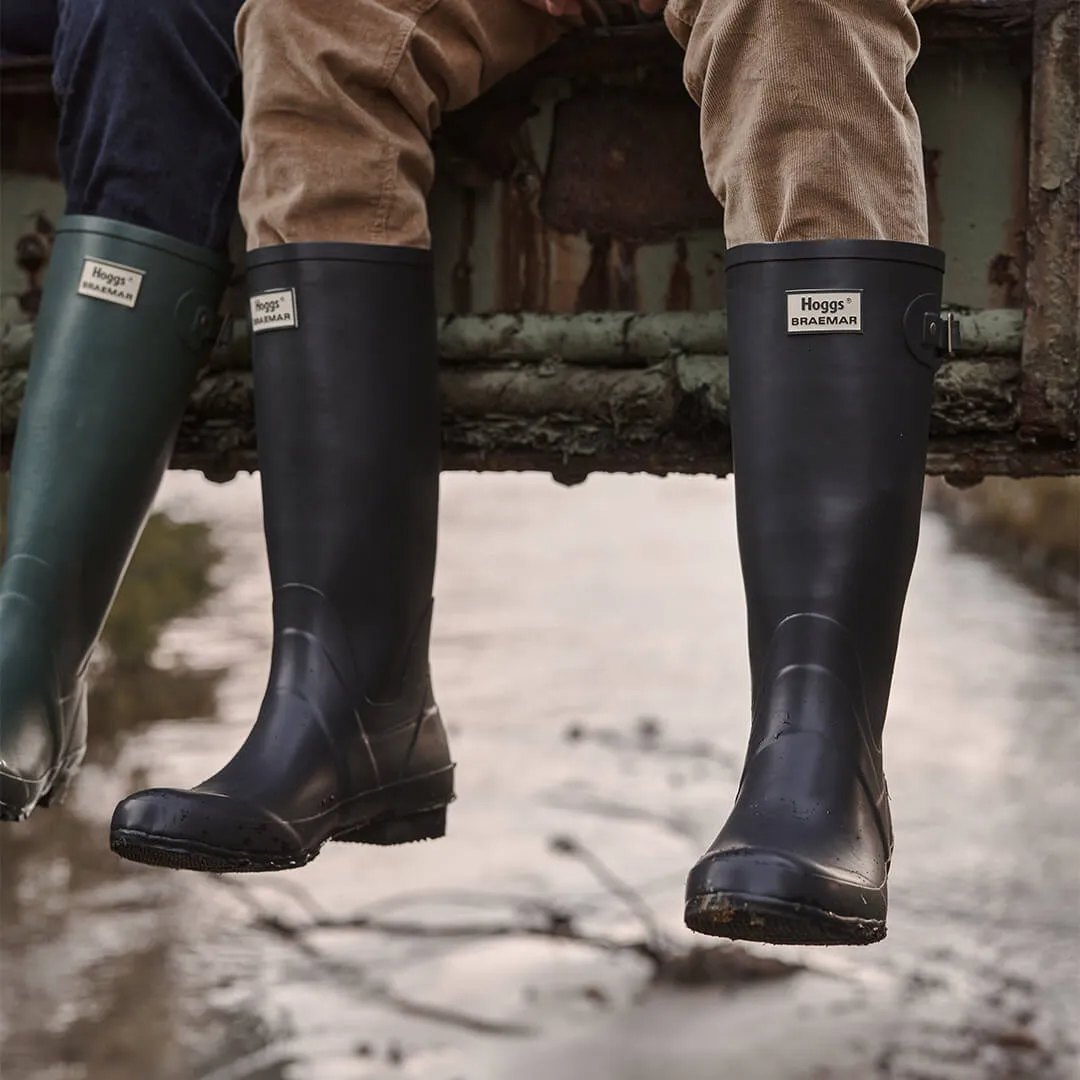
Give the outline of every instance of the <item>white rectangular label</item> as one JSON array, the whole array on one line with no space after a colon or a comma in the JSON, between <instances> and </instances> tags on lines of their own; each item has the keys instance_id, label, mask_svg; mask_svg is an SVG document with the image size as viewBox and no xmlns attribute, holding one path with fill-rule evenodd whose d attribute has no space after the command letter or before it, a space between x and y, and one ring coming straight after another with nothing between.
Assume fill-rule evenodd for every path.
<instances>
[{"instance_id":1,"label":"white rectangular label","mask_svg":"<svg viewBox=\"0 0 1080 1080\"><path fill-rule=\"evenodd\" d=\"M250 318L253 333L282 328L296 328L298 325L295 289L285 289L270 291L250 297Z\"/></svg>"},{"instance_id":2,"label":"white rectangular label","mask_svg":"<svg viewBox=\"0 0 1080 1080\"><path fill-rule=\"evenodd\" d=\"M787 292L787 330L788 334L811 333L861 332L861 291L833 291L824 291Z\"/></svg>"},{"instance_id":3,"label":"white rectangular label","mask_svg":"<svg viewBox=\"0 0 1080 1080\"><path fill-rule=\"evenodd\" d=\"M129 308L135 308L145 271L97 259L86 257L84 261L77 289L79 295L95 298Z\"/></svg>"}]
</instances>

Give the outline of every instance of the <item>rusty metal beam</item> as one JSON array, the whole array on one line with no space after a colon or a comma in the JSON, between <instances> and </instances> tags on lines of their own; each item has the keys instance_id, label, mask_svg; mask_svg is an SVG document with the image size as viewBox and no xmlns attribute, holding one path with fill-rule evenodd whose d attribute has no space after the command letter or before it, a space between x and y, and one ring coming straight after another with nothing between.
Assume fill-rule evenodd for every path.
<instances>
[{"instance_id":1,"label":"rusty metal beam","mask_svg":"<svg viewBox=\"0 0 1080 1080\"><path fill-rule=\"evenodd\" d=\"M6 97L46 95L51 97L53 93L51 83L52 63L48 56L6 58L0 61L0 95Z\"/></svg>"},{"instance_id":2,"label":"rusty metal beam","mask_svg":"<svg viewBox=\"0 0 1080 1080\"><path fill-rule=\"evenodd\" d=\"M727 473L731 469L728 427L727 331L724 315L600 313L576 316L507 315L448 317L441 321L444 465L447 469L541 470L569 483L594 471ZM938 374L929 472L966 480L987 474L1027 475L1077 472L1076 443L1017 443L1020 345L1025 332L1020 311L1001 310L961 315L962 349ZM246 327L235 322L199 381L178 441L173 467L198 469L219 480L256 467L251 376L248 363ZM0 465L6 465L22 399L32 328L27 324L8 340L0 365Z\"/></svg>"},{"instance_id":3,"label":"rusty metal beam","mask_svg":"<svg viewBox=\"0 0 1080 1080\"><path fill-rule=\"evenodd\" d=\"M585 90L556 105L551 153L545 170L539 207L545 225L565 234L609 235L637 243L658 242L697 230L722 227L723 210L709 188L701 161L699 109L678 83L662 92L655 87Z\"/></svg>"},{"instance_id":4,"label":"rusty metal beam","mask_svg":"<svg viewBox=\"0 0 1080 1080\"><path fill-rule=\"evenodd\" d=\"M1025 442L1058 438L1064 444L1076 441L1080 417L1080 191L1080 2L1076 0L1036 0L1032 68L1025 334L1022 353L1021 437Z\"/></svg>"}]
</instances>

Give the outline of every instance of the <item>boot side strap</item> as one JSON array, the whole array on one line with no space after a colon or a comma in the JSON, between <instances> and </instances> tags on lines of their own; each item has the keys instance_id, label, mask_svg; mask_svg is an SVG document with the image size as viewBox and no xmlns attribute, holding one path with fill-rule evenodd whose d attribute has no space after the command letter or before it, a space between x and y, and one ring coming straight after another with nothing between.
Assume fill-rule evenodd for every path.
<instances>
[{"instance_id":1,"label":"boot side strap","mask_svg":"<svg viewBox=\"0 0 1080 1080\"><path fill-rule=\"evenodd\" d=\"M939 352L951 358L955 356L955 351L961 341L958 315L951 312L943 312L936 314L928 312L924 314L923 323L923 340L925 344L931 345Z\"/></svg>"},{"instance_id":2,"label":"boot side strap","mask_svg":"<svg viewBox=\"0 0 1080 1080\"><path fill-rule=\"evenodd\" d=\"M210 296L202 290L189 290L181 295L174 309L174 322L176 331L179 337L189 349L201 353L210 347L217 345L225 321L220 315Z\"/></svg>"},{"instance_id":3,"label":"boot side strap","mask_svg":"<svg viewBox=\"0 0 1080 1080\"><path fill-rule=\"evenodd\" d=\"M942 355L954 356L960 342L959 319L954 313L942 311L939 294L925 293L914 298L908 306L903 319L904 336L909 349L919 362L935 371L940 367Z\"/></svg>"}]
</instances>

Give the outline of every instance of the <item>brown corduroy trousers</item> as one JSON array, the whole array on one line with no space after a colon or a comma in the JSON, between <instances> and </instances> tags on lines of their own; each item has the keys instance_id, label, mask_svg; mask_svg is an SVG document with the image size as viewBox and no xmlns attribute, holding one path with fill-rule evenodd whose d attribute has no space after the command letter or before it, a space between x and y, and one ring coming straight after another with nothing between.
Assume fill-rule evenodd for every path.
<instances>
[{"instance_id":1,"label":"brown corduroy trousers","mask_svg":"<svg viewBox=\"0 0 1080 1080\"><path fill-rule=\"evenodd\" d=\"M239 204L250 248L304 241L340 241L423 247L430 242L425 202L435 170L429 142L444 113L462 107L556 41L568 24L515 0L245 0L235 30L244 79L244 170ZM701 110L701 152L710 187L724 207L727 244L842 238L928 242L920 125L905 84L921 44L912 11L935 0L671 0L664 15L668 28L685 50L684 83Z\"/></svg>"}]
</instances>

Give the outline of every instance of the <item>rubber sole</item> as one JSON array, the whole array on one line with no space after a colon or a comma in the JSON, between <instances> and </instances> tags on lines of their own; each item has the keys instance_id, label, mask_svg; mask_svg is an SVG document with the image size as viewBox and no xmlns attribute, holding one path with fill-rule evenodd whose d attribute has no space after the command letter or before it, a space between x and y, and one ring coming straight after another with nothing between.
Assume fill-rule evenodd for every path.
<instances>
[{"instance_id":1,"label":"rubber sole","mask_svg":"<svg viewBox=\"0 0 1080 1080\"><path fill-rule=\"evenodd\" d=\"M114 853L128 860L152 866L211 873L243 873L266 872L297 868L306 865L317 856L325 842L359 843L383 846L397 845L439 838L445 835L447 809L444 805L420 810L408 815L348 827L332 835L315 847L290 856L235 851L129 829L114 829L110 836L110 847Z\"/></svg>"},{"instance_id":2,"label":"rubber sole","mask_svg":"<svg viewBox=\"0 0 1080 1080\"><path fill-rule=\"evenodd\" d=\"M842 916L811 906L771 898L738 893L715 893L692 897L686 902L684 920L690 930L713 937L783 945L868 945L885 939L886 921Z\"/></svg>"}]
</instances>

